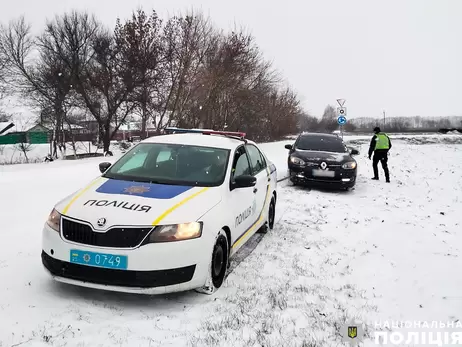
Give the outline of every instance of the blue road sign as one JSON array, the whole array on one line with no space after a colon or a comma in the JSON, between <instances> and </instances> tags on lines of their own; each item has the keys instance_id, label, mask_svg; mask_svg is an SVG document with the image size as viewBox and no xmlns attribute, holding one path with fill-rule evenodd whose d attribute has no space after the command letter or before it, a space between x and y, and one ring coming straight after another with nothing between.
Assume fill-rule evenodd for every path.
<instances>
[{"instance_id":1,"label":"blue road sign","mask_svg":"<svg viewBox=\"0 0 462 347\"><path fill-rule=\"evenodd\" d=\"M345 122L347 122L346 117L343 116L339 116L337 121L339 125L343 125L347 123Z\"/></svg>"}]
</instances>

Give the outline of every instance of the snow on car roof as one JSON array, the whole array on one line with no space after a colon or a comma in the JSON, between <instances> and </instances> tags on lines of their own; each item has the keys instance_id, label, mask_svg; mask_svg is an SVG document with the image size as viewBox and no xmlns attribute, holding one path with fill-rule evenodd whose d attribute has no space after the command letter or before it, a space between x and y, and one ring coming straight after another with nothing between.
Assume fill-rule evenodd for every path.
<instances>
[{"instance_id":1,"label":"snow on car roof","mask_svg":"<svg viewBox=\"0 0 462 347\"><path fill-rule=\"evenodd\" d=\"M178 134L174 134L155 136L146 139L141 142L144 143L173 143L187 145L194 145L208 147L213 147L227 149L235 149L238 145L245 143L241 140L221 135L206 135L198 133L180 133ZM248 143L255 144L252 141L246 140Z\"/></svg>"}]
</instances>

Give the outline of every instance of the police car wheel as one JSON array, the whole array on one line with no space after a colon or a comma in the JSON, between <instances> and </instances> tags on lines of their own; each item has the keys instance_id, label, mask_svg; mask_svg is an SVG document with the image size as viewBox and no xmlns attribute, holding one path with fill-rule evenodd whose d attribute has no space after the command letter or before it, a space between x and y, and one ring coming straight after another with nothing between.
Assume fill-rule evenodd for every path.
<instances>
[{"instance_id":1,"label":"police car wheel","mask_svg":"<svg viewBox=\"0 0 462 347\"><path fill-rule=\"evenodd\" d=\"M220 288L224 281L228 268L229 258L229 254L228 239L224 230L220 230L215 242L211 256L211 261L210 261L208 278L204 286L196 289L197 292L210 295Z\"/></svg>"},{"instance_id":2,"label":"police car wheel","mask_svg":"<svg viewBox=\"0 0 462 347\"><path fill-rule=\"evenodd\" d=\"M229 252L228 247L228 242L226 234L222 229L219 234L216 240L213 250L212 254L211 271L211 277L213 285L216 289L220 288L224 280L227 269Z\"/></svg>"},{"instance_id":3,"label":"police car wheel","mask_svg":"<svg viewBox=\"0 0 462 347\"><path fill-rule=\"evenodd\" d=\"M268 208L268 212L267 216L266 221L263 226L262 226L258 232L263 234L268 232L268 230L272 230L274 226L275 214L275 208L276 204L274 195L273 195Z\"/></svg>"},{"instance_id":4,"label":"police car wheel","mask_svg":"<svg viewBox=\"0 0 462 347\"><path fill-rule=\"evenodd\" d=\"M268 227L271 231L274 227L275 215L275 208L276 206L275 197L273 196L270 203L268 213L268 219L267 221Z\"/></svg>"}]
</instances>

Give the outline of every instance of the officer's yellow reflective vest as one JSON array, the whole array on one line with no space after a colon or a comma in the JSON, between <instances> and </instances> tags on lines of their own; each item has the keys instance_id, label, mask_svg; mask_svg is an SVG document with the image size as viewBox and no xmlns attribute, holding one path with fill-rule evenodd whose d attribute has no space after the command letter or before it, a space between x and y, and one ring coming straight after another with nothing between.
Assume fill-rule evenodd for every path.
<instances>
[{"instance_id":1,"label":"officer's yellow reflective vest","mask_svg":"<svg viewBox=\"0 0 462 347\"><path fill-rule=\"evenodd\" d=\"M385 149L389 149L389 141L388 136L384 133L379 133L377 134L376 135L376 141L375 150Z\"/></svg>"}]
</instances>

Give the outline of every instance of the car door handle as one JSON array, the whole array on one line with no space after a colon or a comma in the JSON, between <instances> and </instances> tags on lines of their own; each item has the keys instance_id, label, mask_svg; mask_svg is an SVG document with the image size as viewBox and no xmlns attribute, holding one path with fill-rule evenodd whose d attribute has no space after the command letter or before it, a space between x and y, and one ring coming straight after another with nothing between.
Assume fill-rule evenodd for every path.
<instances>
[{"instance_id":1,"label":"car door handle","mask_svg":"<svg viewBox=\"0 0 462 347\"><path fill-rule=\"evenodd\" d=\"M255 188L253 189L253 193L256 193L258 190L259 189Z\"/></svg>"},{"instance_id":2,"label":"car door handle","mask_svg":"<svg viewBox=\"0 0 462 347\"><path fill-rule=\"evenodd\" d=\"M269 183L271 181L271 177L269 175L267 180L268 180Z\"/></svg>"}]
</instances>

